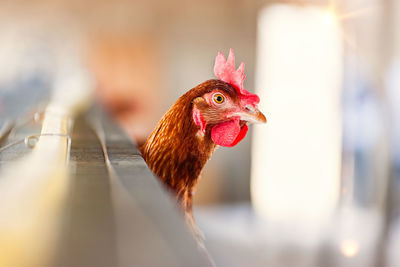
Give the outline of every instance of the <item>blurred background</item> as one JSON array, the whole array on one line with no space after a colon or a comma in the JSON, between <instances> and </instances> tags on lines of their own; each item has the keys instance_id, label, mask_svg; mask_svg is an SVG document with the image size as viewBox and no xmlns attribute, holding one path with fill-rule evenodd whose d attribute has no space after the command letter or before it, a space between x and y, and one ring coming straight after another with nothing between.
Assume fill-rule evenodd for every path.
<instances>
[{"instance_id":1,"label":"blurred background","mask_svg":"<svg viewBox=\"0 0 400 267\"><path fill-rule=\"evenodd\" d=\"M20 118L46 103L55 84L82 69L95 83L93 97L109 110L128 134L139 143L143 142L162 115L183 93L205 80L214 78L213 65L218 50L226 55L231 47L235 50L237 63L244 61L247 65L245 86L249 91L258 93L261 99L260 108L267 117L269 124L253 126L248 137L235 147L218 149L204 170L195 198L195 214L206 237L206 244L219 266L400 266L400 87L400 2L393 0L236 0L202 1L120 0L52 1L44 0L26 1L18 0L0 2L0 122Z\"/></svg>"}]
</instances>

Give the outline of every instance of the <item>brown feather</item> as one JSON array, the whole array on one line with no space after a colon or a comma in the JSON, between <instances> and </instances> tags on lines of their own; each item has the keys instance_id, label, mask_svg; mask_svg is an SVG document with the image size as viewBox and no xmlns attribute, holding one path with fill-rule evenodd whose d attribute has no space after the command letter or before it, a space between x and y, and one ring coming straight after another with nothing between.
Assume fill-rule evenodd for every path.
<instances>
[{"instance_id":1,"label":"brown feather","mask_svg":"<svg viewBox=\"0 0 400 267\"><path fill-rule=\"evenodd\" d=\"M207 111L209 107L206 103L202 102L202 95L216 89L220 89L227 93L233 98L237 98L234 88L225 82L218 80L209 80L192 89L178 99L173 105L165 114L159 122L141 149L143 157L152 172L157 175L172 192L180 203L184 211L191 214L193 193L197 184L201 171L205 164L212 154L216 147L215 143L211 139L211 131L212 123L207 125L204 136L198 136L199 128L194 122L192 116L193 107L194 105L207 116L212 117L212 113Z\"/></svg>"}]
</instances>

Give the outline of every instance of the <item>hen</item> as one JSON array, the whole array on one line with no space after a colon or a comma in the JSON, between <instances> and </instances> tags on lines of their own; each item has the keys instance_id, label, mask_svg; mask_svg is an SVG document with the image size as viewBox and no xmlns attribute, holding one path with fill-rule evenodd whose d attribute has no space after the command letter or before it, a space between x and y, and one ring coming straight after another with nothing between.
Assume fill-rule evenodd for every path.
<instances>
[{"instance_id":1,"label":"hen","mask_svg":"<svg viewBox=\"0 0 400 267\"><path fill-rule=\"evenodd\" d=\"M244 78L244 62L235 70L234 52L230 49L227 61L222 53L218 53L215 63L214 72L217 78L206 81L198 85L180 97L164 115L144 144L141 149L143 157L152 172L157 175L176 197L185 213L185 217L191 225L195 227L192 212L192 204L193 194L199 179L201 171L217 146L233 147L244 138L248 130L247 123L266 123L266 118L258 109L259 97L247 91L243 86Z\"/></svg>"}]
</instances>

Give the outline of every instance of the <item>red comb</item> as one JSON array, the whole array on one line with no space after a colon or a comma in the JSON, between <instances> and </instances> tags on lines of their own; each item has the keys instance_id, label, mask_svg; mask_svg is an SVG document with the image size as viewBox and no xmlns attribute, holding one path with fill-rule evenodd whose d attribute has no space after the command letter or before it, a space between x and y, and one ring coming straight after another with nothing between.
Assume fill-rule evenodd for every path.
<instances>
[{"instance_id":1,"label":"red comb","mask_svg":"<svg viewBox=\"0 0 400 267\"><path fill-rule=\"evenodd\" d=\"M232 47L229 52L228 59L226 60L225 56L219 51L215 61L214 70L216 77L225 82L233 86L238 94L242 95L242 98L245 98L247 103L255 105L259 103L259 98L256 94L252 94L243 87L243 83L245 79L244 70L244 62L242 62L238 68L239 69L235 69L235 58L233 50L232 51Z\"/></svg>"}]
</instances>

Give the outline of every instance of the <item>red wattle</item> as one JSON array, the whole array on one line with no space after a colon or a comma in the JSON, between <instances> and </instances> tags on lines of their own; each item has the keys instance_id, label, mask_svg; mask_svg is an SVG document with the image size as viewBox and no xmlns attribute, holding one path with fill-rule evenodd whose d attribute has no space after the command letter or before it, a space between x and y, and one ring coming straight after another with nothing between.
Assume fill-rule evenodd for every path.
<instances>
[{"instance_id":1,"label":"red wattle","mask_svg":"<svg viewBox=\"0 0 400 267\"><path fill-rule=\"evenodd\" d=\"M213 127L211 131L211 137L214 143L221 146L227 147L231 147L235 145L243 139L246 134L248 130L248 129L247 125L244 125L241 129L240 125L240 121L238 118L231 121L221 123Z\"/></svg>"},{"instance_id":2,"label":"red wattle","mask_svg":"<svg viewBox=\"0 0 400 267\"><path fill-rule=\"evenodd\" d=\"M240 142L246 135L248 131L248 127L246 123L241 129L237 137L233 143L232 142L231 147L234 146Z\"/></svg>"}]
</instances>

